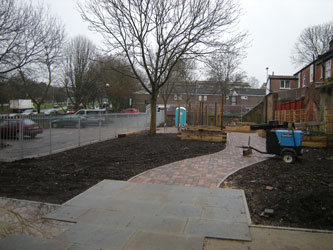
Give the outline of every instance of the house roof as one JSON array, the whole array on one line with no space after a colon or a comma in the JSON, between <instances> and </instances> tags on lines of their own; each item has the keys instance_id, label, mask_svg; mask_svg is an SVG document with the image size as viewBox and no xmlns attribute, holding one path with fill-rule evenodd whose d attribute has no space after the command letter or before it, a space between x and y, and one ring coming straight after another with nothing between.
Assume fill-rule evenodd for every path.
<instances>
[{"instance_id":1,"label":"house roof","mask_svg":"<svg viewBox=\"0 0 333 250\"><path fill-rule=\"evenodd\" d=\"M239 88L235 89L236 91L239 95L258 96L265 96L266 94L266 90L264 89L245 88Z\"/></svg>"},{"instance_id":2,"label":"house roof","mask_svg":"<svg viewBox=\"0 0 333 250\"><path fill-rule=\"evenodd\" d=\"M333 57L333 49L330 50L323 54L318 56L318 59L316 60L318 65L319 64L320 64L328 60Z\"/></svg>"},{"instance_id":3,"label":"house roof","mask_svg":"<svg viewBox=\"0 0 333 250\"><path fill-rule=\"evenodd\" d=\"M270 75L269 78L272 79L284 79L295 80L299 79L295 76L281 75Z\"/></svg>"},{"instance_id":4,"label":"house roof","mask_svg":"<svg viewBox=\"0 0 333 250\"><path fill-rule=\"evenodd\" d=\"M295 75L296 75L313 64L316 63L317 63L317 65L322 63L333 57L333 48L329 47L331 48L326 52L323 54L318 56L317 59L314 60L310 63L305 66L294 74ZM331 44L332 42L333 40L331 40Z\"/></svg>"}]
</instances>

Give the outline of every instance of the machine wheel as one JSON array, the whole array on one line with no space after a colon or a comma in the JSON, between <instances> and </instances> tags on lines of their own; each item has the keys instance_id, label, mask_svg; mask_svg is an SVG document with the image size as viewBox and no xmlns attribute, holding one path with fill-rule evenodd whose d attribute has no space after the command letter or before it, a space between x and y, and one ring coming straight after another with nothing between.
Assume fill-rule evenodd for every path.
<instances>
[{"instance_id":1,"label":"machine wheel","mask_svg":"<svg viewBox=\"0 0 333 250\"><path fill-rule=\"evenodd\" d=\"M288 164L291 164L295 162L296 158L295 154L293 152L287 151L285 152L283 152L282 157L284 162Z\"/></svg>"}]
</instances>

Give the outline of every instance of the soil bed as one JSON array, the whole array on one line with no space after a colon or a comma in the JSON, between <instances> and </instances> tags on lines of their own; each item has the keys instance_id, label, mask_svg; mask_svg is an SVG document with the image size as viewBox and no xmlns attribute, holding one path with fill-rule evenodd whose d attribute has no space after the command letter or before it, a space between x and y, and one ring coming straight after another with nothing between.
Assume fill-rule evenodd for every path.
<instances>
[{"instance_id":1,"label":"soil bed","mask_svg":"<svg viewBox=\"0 0 333 250\"><path fill-rule=\"evenodd\" d=\"M333 230L333 149L306 149L304 154L301 159L294 164L285 164L281 159L276 157L240 170L228 178L220 187L236 188L243 189L245 192L253 224L295 227L318 229ZM274 209L273 216L263 213L265 209Z\"/></svg>"},{"instance_id":2,"label":"soil bed","mask_svg":"<svg viewBox=\"0 0 333 250\"><path fill-rule=\"evenodd\" d=\"M225 145L221 143L215 143L195 141L182 141L174 134L158 134L155 136L149 136L140 134L98 143L39 158L26 159L9 163L5 162L0 162L0 197L5 197L38 201L60 204L68 200L104 179L121 180L126 180L147 170L183 159L217 152L223 149Z\"/></svg>"}]
</instances>

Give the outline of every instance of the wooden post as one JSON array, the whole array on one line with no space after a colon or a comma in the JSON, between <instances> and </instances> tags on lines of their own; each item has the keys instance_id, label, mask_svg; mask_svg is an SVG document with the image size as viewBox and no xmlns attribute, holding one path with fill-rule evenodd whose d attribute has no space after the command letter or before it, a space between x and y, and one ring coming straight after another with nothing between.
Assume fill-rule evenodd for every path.
<instances>
[{"instance_id":1,"label":"wooden post","mask_svg":"<svg viewBox=\"0 0 333 250\"><path fill-rule=\"evenodd\" d=\"M195 107L195 124L193 125L198 125L199 123L199 108L197 104Z\"/></svg>"},{"instance_id":2,"label":"wooden post","mask_svg":"<svg viewBox=\"0 0 333 250\"><path fill-rule=\"evenodd\" d=\"M200 102L200 125L203 125L203 102Z\"/></svg>"},{"instance_id":3,"label":"wooden post","mask_svg":"<svg viewBox=\"0 0 333 250\"><path fill-rule=\"evenodd\" d=\"M208 127L209 124L209 120L208 122L209 116L208 112L209 108L208 110L208 104L206 104L206 124Z\"/></svg>"},{"instance_id":4,"label":"wooden post","mask_svg":"<svg viewBox=\"0 0 333 250\"><path fill-rule=\"evenodd\" d=\"M192 124L191 123L192 114L191 109L191 103L189 103L188 107L189 117L189 121L188 119L187 124L194 125Z\"/></svg>"},{"instance_id":5,"label":"wooden post","mask_svg":"<svg viewBox=\"0 0 333 250\"><path fill-rule=\"evenodd\" d=\"M215 125L217 128L218 124L218 115L217 104L215 101Z\"/></svg>"}]
</instances>

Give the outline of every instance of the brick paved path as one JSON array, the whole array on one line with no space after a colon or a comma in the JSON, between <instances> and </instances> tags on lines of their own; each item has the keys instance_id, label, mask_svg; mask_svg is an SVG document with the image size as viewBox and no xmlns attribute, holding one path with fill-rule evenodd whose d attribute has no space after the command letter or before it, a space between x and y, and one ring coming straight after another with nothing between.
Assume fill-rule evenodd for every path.
<instances>
[{"instance_id":1,"label":"brick paved path","mask_svg":"<svg viewBox=\"0 0 333 250\"><path fill-rule=\"evenodd\" d=\"M268 155L261 154L254 151L252 155L248 156L242 156L242 149L236 147L238 146L247 145L249 135L251 138L251 145L265 152L265 139L260 137L255 133L248 134L244 133L228 133L226 149L224 150L213 154L187 159L162 166L145 172L130 179L131 182L178 185L189 186L196 186L214 188L218 186L222 179L231 173L239 169L267 159Z\"/></svg>"}]
</instances>

